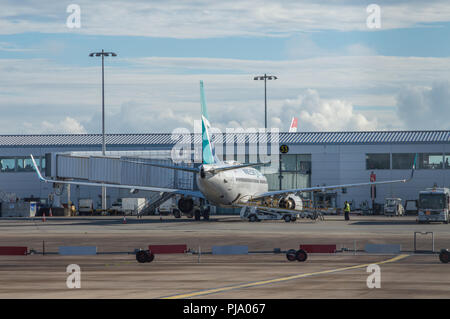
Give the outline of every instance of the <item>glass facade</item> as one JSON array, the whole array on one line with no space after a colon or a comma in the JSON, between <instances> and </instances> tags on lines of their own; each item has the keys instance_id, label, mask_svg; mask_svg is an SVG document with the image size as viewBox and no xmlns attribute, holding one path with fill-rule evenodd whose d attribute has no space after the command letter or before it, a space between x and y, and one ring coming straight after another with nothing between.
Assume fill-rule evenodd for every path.
<instances>
[{"instance_id":1,"label":"glass facade","mask_svg":"<svg viewBox=\"0 0 450 319\"><path fill-rule=\"evenodd\" d=\"M281 162L281 169L278 173L282 176L281 181L279 180L274 190L285 189L299 188L303 188L310 187L311 183L311 154L284 154L280 156Z\"/></svg>"},{"instance_id":2,"label":"glass facade","mask_svg":"<svg viewBox=\"0 0 450 319\"><path fill-rule=\"evenodd\" d=\"M16 162L15 158L1 158L0 161L0 171L3 172L15 172Z\"/></svg>"},{"instance_id":3,"label":"glass facade","mask_svg":"<svg viewBox=\"0 0 450 319\"><path fill-rule=\"evenodd\" d=\"M311 154L283 154L279 157L280 161L272 161L270 165L264 166L255 166L266 178L268 182L268 186L269 190L276 190L292 188L302 188L310 186L311 176ZM245 154L245 162L249 163L249 155ZM282 177L280 182L280 173Z\"/></svg>"},{"instance_id":4,"label":"glass facade","mask_svg":"<svg viewBox=\"0 0 450 319\"><path fill-rule=\"evenodd\" d=\"M413 165L416 153L392 153L392 169L411 169Z\"/></svg>"},{"instance_id":5,"label":"glass facade","mask_svg":"<svg viewBox=\"0 0 450 319\"><path fill-rule=\"evenodd\" d=\"M5 157L0 159L0 171L5 173L10 172L33 172L34 170L32 161L30 157ZM41 158L39 157L35 157L36 164L40 167L41 171L45 169L45 157Z\"/></svg>"},{"instance_id":6,"label":"glass facade","mask_svg":"<svg viewBox=\"0 0 450 319\"><path fill-rule=\"evenodd\" d=\"M392 153L392 169L406 169L410 170L412 167L417 154L416 169L450 169L450 154L436 153ZM366 170L379 169L390 169L390 163L389 159L391 154L387 153L383 154L366 154Z\"/></svg>"},{"instance_id":7,"label":"glass facade","mask_svg":"<svg viewBox=\"0 0 450 319\"><path fill-rule=\"evenodd\" d=\"M443 154L435 153L420 153L419 156L419 168L422 169L442 169L443 167Z\"/></svg>"},{"instance_id":8,"label":"glass facade","mask_svg":"<svg viewBox=\"0 0 450 319\"><path fill-rule=\"evenodd\" d=\"M369 170L376 169L390 169L390 154L388 153L374 153L372 154L366 154L366 169L371 169Z\"/></svg>"}]
</instances>

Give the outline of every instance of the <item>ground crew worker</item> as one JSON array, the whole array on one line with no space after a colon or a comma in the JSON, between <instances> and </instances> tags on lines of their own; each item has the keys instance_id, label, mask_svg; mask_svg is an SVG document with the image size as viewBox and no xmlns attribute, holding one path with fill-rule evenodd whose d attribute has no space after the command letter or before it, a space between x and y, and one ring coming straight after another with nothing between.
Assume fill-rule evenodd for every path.
<instances>
[{"instance_id":1,"label":"ground crew worker","mask_svg":"<svg viewBox=\"0 0 450 319\"><path fill-rule=\"evenodd\" d=\"M351 209L350 208L350 204L346 201L345 200L344 206L344 210L345 220L348 221L349 219L349 214Z\"/></svg>"},{"instance_id":2,"label":"ground crew worker","mask_svg":"<svg viewBox=\"0 0 450 319\"><path fill-rule=\"evenodd\" d=\"M74 204L72 204L70 208L71 208L71 210L70 215L72 216L76 216L76 208Z\"/></svg>"}]
</instances>

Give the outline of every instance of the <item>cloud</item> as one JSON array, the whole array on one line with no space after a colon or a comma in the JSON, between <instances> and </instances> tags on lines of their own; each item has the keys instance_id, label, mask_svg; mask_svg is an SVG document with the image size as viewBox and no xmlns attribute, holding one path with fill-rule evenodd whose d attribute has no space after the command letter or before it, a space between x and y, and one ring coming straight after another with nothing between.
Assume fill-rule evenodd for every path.
<instances>
[{"instance_id":1,"label":"cloud","mask_svg":"<svg viewBox=\"0 0 450 319\"><path fill-rule=\"evenodd\" d=\"M450 58L423 58L368 56L347 56L339 57L328 56L299 60L280 61L203 58L178 58L156 57L123 60L120 66L108 65L105 91L106 127L108 133L171 132L176 126L191 129L193 120L199 118L199 80L204 80L206 97L212 124L222 129L229 127L264 127L264 86L262 81L254 81L253 76L259 74L262 69L278 76L278 80L267 83L269 125L278 125L282 131L287 129L292 115L300 116L300 111L306 112L303 117L309 121L302 126L307 130L362 129L393 129L416 128L414 123L396 119L388 121L396 116L396 96L406 88L428 87L431 83L447 78L450 71ZM2 112L0 123L2 134L37 133L48 131L101 133L101 83L98 66L87 67L67 66L43 59L0 59L0 72L8 75L0 78L0 108ZM352 121L340 120L338 124L330 121L329 109L337 108ZM41 128L43 122L59 123L68 118L74 119L80 124L48 125ZM379 107L381 111L360 111L362 107ZM433 129L442 129L449 126L436 122ZM182 65L196 68L194 73L186 72ZM316 105L321 109L305 108L309 105ZM429 115L442 119L437 112ZM308 89L314 89L316 95L309 93ZM424 97L427 90L419 90ZM292 108L286 100L293 102Z\"/></svg>"},{"instance_id":2,"label":"cloud","mask_svg":"<svg viewBox=\"0 0 450 319\"><path fill-rule=\"evenodd\" d=\"M58 122L51 122L44 120L40 124L36 125L32 123L28 122L23 123L24 128L27 130L26 134L62 134L60 133L67 134L86 134L87 132L81 123L75 119L67 116L62 121Z\"/></svg>"},{"instance_id":3,"label":"cloud","mask_svg":"<svg viewBox=\"0 0 450 319\"><path fill-rule=\"evenodd\" d=\"M450 83L447 81L436 81L429 87L409 86L401 90L397 97L398 117L403 122L405 127L417 129L450 129L450 123L448 120L450 117Z\"/></svg>"},{"instance_id":4,"label":"cloud","mask_svg":"<svg viewBox=\"0 0 450 319\"><path fill-rule=\"evenodd\" d=\"M23 48L13 43L7 42L0 42L0 51L9 52L33 52L37 51L37 49Z\"/></svg>"},{"instance_id":5,"label":"cloud","mask_svg":"<svg viewBox=\"0 0 450 319\"><path fill-rule=\"evenodd\" d=\"M300 131L336 131L349 130L354 131L369 130L373 130L377 129L377 123L376 119L369 120L363 115L355 111L352 104L346 101L335 99L329 100L325 100L320 97L318 92L314 90L308 89L303 95L299 95L296 100L286 100L283 104L278 121L286 126L290 123L290 119L294 116L298 117L299 121L298 126Z\"/></svg>"},{"instance_id":6,"label":"cloud","mask_svg":"<svg viewBox=\"0 0 450 319\"><path fill-rule=\"evenodd\" d=\"M302 59L322 57L355 56L373 56L377 55L375 50L360 43L355 43L342 48L335 48L332 50L321 47L314 42L310 33L303 33L299 35L293 36L288 40L286 42L286 55L291 59Z\"/></svg>"},{"instance_id":7,"label":"cloud","mask_svg":"<svg viewBox=\"0 0 450 319\"><path fill-rule=\"evenodd\" d=\"M95 35L122 35L177 38L202 38L240 36L285 36L293 33L323 30L338 30L342 31L357 30L367 31L366 20L368 16L366 9L368 4L355 1L290 1L268 2L263 0L219 1L198 0L194 1L135 1L131 2L123 0L97 1L79 0L75 2L81 7L81 29L69 29L66 25L66 20L70 14L66 12L68 3L42 0L37 4L32 1L23 1L3 0L0 15L0 34L14 34L28 32L55 33L77 33ZM386 1L381 0L377 1L381 8L382 29L413 27L422 24L450 20L450 4L445 0L425 1Z\"/></svg>"}]
</instances>

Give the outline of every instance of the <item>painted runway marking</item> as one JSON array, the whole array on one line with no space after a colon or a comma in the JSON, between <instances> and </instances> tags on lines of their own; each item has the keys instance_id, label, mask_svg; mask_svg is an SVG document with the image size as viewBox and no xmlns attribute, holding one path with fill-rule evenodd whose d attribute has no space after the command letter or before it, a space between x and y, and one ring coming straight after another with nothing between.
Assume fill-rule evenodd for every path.
<instances>
[{"instance_id":1,"label":"painted runway marking","mask_svg":"<svg viewBox=\"0 0 450 319\"><path fill-rule=\"evenodd\" d=\"M395 262L410 256L406 254L402 254L390 259L383 261L364 264L322 271L302 274L290 276L274 279L262 281L248 283L225 287L209 289L201 291L191 292L192 293L179 294L166 297L162 297L161 299L182 299L195 297L224 292L237 289L248 288L287 281L316 275L320 275L333 273L345 271L355 269L363 268L367 267L372 264L382 265L383 264Z\"/></svg>"}]
</instances>

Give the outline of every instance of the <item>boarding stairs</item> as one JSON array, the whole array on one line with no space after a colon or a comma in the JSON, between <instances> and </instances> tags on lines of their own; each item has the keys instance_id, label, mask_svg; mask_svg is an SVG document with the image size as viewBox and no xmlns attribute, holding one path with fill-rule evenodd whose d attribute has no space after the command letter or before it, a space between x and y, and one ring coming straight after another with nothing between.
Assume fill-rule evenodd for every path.
<instances>
[{"instance_id":1,"label":"boarding stairs","mask_svg":"<svg viewBox=\"0 0 450 319\"><path fill-rule=\"evenodd\" d=\"M159 192L149 198L150 199L140 206L135 209L134 215L149 215L153 213L159 206L172 197L176 195L175 193L167 192ZM192 189L192 179L187 178L183 179L184 178L178 178L174 183L170 183L170 185L167 185L163 188L172 188L183 189Z\"/></svg>"}]
</instances>

